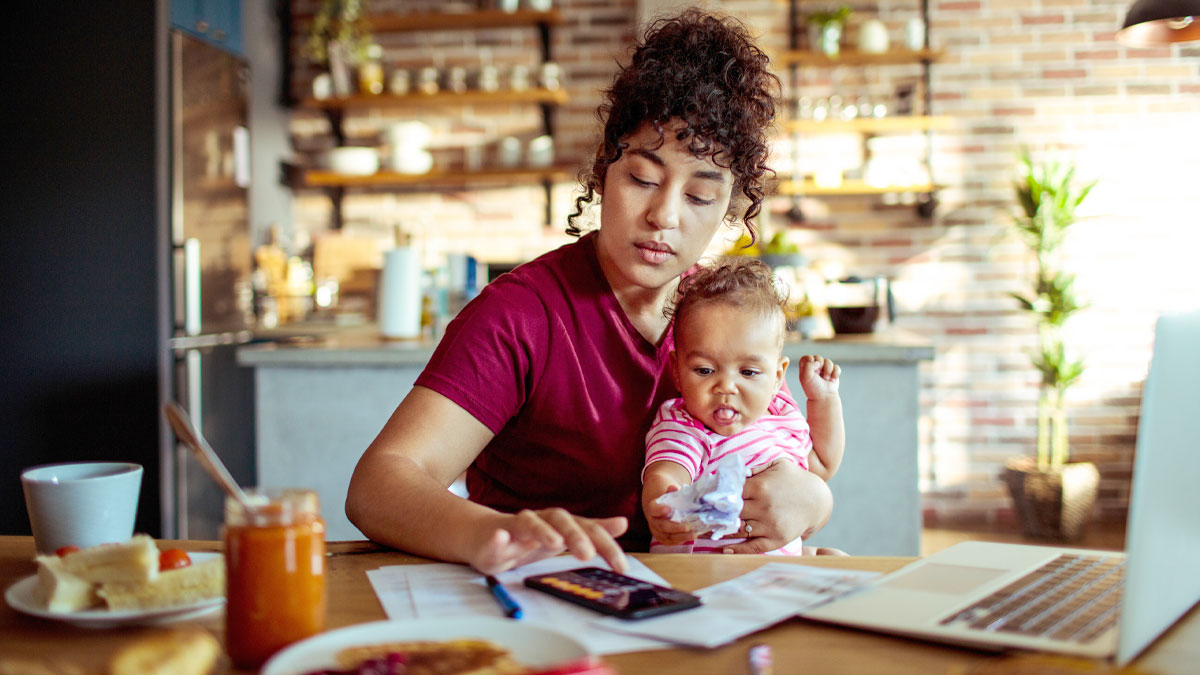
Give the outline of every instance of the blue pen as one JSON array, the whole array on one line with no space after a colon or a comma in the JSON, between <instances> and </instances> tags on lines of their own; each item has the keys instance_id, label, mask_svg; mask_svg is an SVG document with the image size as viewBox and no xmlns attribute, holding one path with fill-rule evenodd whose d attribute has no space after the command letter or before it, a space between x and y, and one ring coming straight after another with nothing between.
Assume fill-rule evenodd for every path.
<instances>
[{"instance_id":1,"label":"blue pen","mask_svg":"<svg viewBox=\"0 0 1200 675\"><path fill-rule=\"evenodd\" d=\"M508 617L518 619L522 617L523 613L521 608L498 580L493 575L487 575L486 580L490 590Z\"/></svg>"}]
</instances>

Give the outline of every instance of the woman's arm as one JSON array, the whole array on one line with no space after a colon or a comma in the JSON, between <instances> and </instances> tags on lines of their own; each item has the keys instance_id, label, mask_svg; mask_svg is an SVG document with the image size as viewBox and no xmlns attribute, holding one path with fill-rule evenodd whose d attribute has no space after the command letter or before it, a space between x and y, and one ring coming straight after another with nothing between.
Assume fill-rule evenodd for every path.
<instances>
[{"instance_id":1,"label":"woman's arm","mask_svg":"<svg viewBox=\"0 0 1200 675\"><path fill-rule=\"evenodd\" d=\"M470 564L482 572L493 573L568 550L584 561L598 553L618 572L626 568L625 556L613 537L628 527L624 518L591 519L573 516L560 508L505 514L460 498L446 490L453 480L465 470L494 436L490 430L459 405L428 388L417 386L407 395L359 461L351 479L345 507L349 520L373 541L424 556Z\"/></svg>"},{"instance_id":2,"label":"woman's arm","mask_svg":"<svg viewBox=\"0 0 1200 675\"><path fill-rule=\"evenodd\" d=\"M832 494L825 482L816 475L799 467L793 460L782 458L758 471L747 479L743 492L744 504L742 512L743 528L737 535L748 536L744 526L749 523L753 529L747 541L727 547L726 553L762 553L779 548L799 537L807 538L824 526L831 516L833 507Z\"/></svg>"}]
</instances>

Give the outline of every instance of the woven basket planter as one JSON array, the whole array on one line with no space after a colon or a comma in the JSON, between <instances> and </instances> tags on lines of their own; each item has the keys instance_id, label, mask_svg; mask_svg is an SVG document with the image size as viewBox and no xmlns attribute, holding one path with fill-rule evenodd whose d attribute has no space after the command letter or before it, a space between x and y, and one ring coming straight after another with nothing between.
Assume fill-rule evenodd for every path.
<instances>
[{"instance_id":1,"label":"woven basket planter","mask_svg":"<svg viewBox=\"0 0 1200 675\"><path fill-rule=\"evenodd\" d=\"M1082 537L1090 520L1098 491L1099 473L1095 465L1089 462L1073 463L1041 472L1032 457L1020 457L1008 460L1003 475L1022 526L1023 533L1029 537L1060 541L1075 541Z\"/></svg>"}]
</instances>

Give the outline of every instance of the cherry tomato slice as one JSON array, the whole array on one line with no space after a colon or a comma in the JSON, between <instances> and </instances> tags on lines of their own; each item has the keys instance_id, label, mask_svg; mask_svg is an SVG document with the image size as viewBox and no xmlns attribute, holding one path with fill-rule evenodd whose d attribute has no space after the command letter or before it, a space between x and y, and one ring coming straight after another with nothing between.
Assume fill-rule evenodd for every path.
<instances>
[{"instance_id":1,"label":"cherry tomato slice","mask_svg":"<svg viewBox=\"0 0 1200 675\"><path fill-rule=\"evenodd\" d=\"M159 558L160 570L168 570L182 568L190 566L191 562L190 558L186 552L180 549L168 549L161 552Z\"/></svg>"},{"instance_id":2,"label":"cherry tomato slice","mask_svg":"<svg viewBox=\"0 0 1200 675\"><path fill-rule=\"evenodd\" d=\"M63 557L71 553L79 551L80 549L79 547L72 545L68 545L56 549L55 554L60 557Z\"/></svg>"}]
</instances>

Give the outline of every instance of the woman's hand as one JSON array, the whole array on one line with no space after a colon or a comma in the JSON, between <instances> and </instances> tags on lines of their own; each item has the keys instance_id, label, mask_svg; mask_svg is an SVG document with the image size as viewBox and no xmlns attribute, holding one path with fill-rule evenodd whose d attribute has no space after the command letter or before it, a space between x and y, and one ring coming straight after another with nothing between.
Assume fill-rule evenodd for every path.
<instances>
[{"instance_id":1,"label":"woman's hand","mask_svg":"<svg viewBox=\"0 0 1200 675\"><path fill-rule=\"evenodd\" d=\"M627 562L623 551L614 538L626 530L628 524L624 516L595 519L572 515L559 507L536 510L523 510L515 514L502 516L501 522L495 527L485 526L480 544L467 562L483 574L493 574L568 551L579 560L587 561L599 554L615 572L623 573L627 568Z\"/></svg>"},{"instance_id":2,"label":"woman's hand","mask_svg":"<svg viewBox=\"0 0 1200 675\"><path fill-rule=\"evenodd\" d=\"M829 520L833 506L831 492L823 480L789 460L780 459L764 468L757 469L747 480L743 492L742 528L733 536L747 537L746 541L726 547L724 553L762 553L779 548L802 536L806 538L819 529Z\"/></svg>"}]
</instances>

